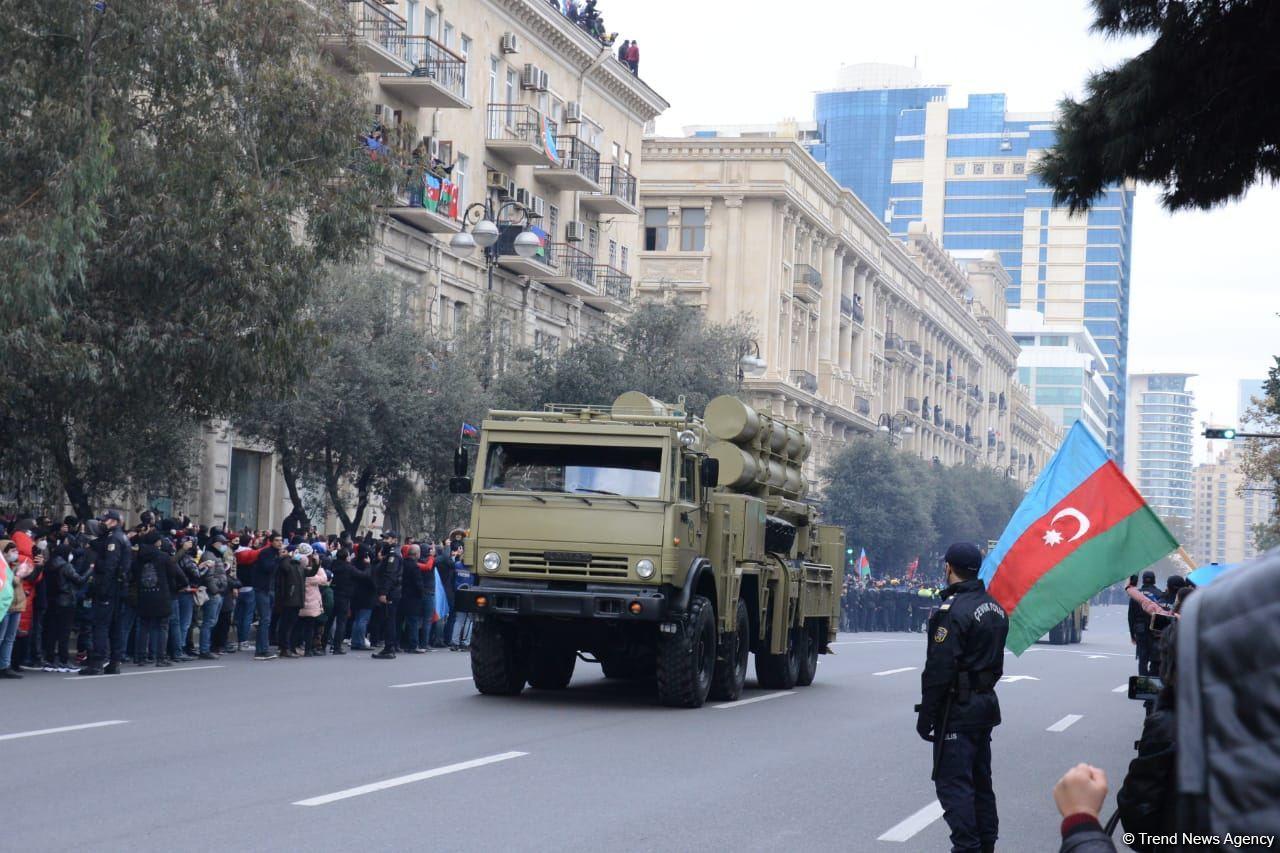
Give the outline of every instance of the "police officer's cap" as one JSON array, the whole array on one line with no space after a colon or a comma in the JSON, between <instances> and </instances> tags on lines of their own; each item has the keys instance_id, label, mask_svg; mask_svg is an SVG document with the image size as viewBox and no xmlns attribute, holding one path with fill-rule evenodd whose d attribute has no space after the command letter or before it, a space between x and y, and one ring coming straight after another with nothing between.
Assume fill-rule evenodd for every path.
<instances>
[{"instance_id":1,"label":"police officer's cap","mask_svg":"<svg viewBox=\"0 0 1280 853\"><path fill-rule=\"evenodd\" d=\"M111 509L113 510L108 510L100 515L98 521L114 520L121 523L124 522L121 515L117 510Z\"/></svg>"},{"instance_id":2,"label":"police officer's cap","mask_svg":"<svg viewBox=\"0 0 1280 853\"><path fill-rule=\"evenodd\" d=\"M984 555L980 547L972 542L956 542L949 546L944 557L945 562L954 569L974 573L978 571L981 567Z\"/></svg>"}]
</instances>

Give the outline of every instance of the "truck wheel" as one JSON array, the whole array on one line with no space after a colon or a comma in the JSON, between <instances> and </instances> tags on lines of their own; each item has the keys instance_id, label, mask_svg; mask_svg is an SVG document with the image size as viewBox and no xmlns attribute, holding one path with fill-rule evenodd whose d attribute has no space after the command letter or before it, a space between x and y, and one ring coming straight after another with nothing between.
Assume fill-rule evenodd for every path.
<instances>
[{"instance_id":1,"label":"truck wheel","mask_svg":"<svg viewBox=\"0 0 1280 853\"><path fill-rule=\"evenodd\" d=\"M797 686L809 686L815 680L818 663L818 654L819 642L817 637L818 623L811 620L804 628L797 630L796 635L801 645L799 657L799 670L796 682Z\"/></svg>"},{"instance_id":2,"label":"truck wheel","mask_svg":"<svg viewBox=\"0 0 1280 853\"><path fill-rule=\"evenodd\" d=\"M471 647L471 665L474 684L479 692L486 695L518 695L525 685L528 668L527 652L519 646L517 629L511 625L505 625L489 618L474 625Z\"/></svg>"},{"instance_id":3,"label":"truck wheel","mask_svg":"<svg viewBox=\"0 0 1280 853\"><path fill-rule=\"evenodd\" d=\"M659 700L664 705L672 707L700 707L704 704L711 686L716 660L716 627L712 604L704 595L693 596L686 623L679 632L673 635L662 634L658 637L656 675Z\"/></svg>"},{"instance_id":4,"label":"truck wheel","mask_svg":"<svg viewBox=\"0 0 1280 853\"><path fill-rule=\"evenodd\" d=\"M573 674L577 658L575 650L566 646L547 643L539 643L535 641L531 655L528 680L530 686L536 689L549 690L560 690L568 686Z\"/></svg>"},{"instance_id":5,"label":"truck wheel","mask_svg":"<svg viewBox=\"0 0 1280 853\"><path fill-rule=\"evenodd\" d=\"M781 654L757 653L755 660L756 675L759 686L766 689L776 689L789 690L795 687L800 674L800 651L795 630L789 632L789 643L787 651Z\"/></svg>"},{"instance_id":6,"label":"truck wheel","mask_svg":"<svg viewBox=\"0 0 1280 853\"><path fill-rule=\"evenodd\" d=\"M726 634L718 652L710 696L715 700L735 701L740 698L746 677L750 644L748 611L745 602L739 599L737 603L735 626L735 631L731 634Z\"/></svg>"}]
</instances>

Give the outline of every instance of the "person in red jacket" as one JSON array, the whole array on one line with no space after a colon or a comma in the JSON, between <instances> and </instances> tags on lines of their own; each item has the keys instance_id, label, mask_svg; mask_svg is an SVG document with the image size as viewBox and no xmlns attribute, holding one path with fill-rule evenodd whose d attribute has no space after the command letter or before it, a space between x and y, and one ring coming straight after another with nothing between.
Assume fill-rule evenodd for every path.
<instances>
[{"instance_id":1,"label":"person in red jacket","mask_svg":"<svg viewBox=\"0 0 1280 853\"><path fill-rule=\"evenodd\" d=\"M638 76L638 66L640 55L638 45L638 41L633 40L627 48L626 53L626 63L633 74Z\"/></svg>"}]
</instances>

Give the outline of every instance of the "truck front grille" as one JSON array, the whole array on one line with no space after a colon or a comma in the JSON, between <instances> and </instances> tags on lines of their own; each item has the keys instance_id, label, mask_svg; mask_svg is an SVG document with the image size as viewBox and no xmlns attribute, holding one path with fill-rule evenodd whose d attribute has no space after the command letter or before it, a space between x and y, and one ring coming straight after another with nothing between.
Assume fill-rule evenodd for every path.
<instances>
[{"instance_id":1,"label":"truck front grille","mask_svg":"<svg viewBox=\"0 0 1280 853\"><path fill-rule=\"evenodd\" d=\"M512 551L509 555L509 571L518 573L581 578L627 578L629 574L628 560L627 556L597 555L581 555L584 559L565 560L562 554L525 551Z\"/></svg>"}]
</instances>

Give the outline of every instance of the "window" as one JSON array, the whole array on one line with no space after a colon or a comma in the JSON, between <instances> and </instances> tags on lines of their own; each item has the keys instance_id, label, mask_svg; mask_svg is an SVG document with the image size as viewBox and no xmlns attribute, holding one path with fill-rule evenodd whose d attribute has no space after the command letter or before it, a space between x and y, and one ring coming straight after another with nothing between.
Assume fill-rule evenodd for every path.
<instances>
[{"instance_id":1,"label":"window","mask_svg":"<svg viewBox=\"0 0 1280 853\"><path fill-rule=\"evenodd\" d=\"M518 79L516 71L512 68L508 68L506 76L505 97L507 105L516 103L516 95L518 83Z\"/></svg>"},{"instance_id":2,"label":"window","mask_svg":"<svg viewBox=\"0 0 1280 853\"><path fill-rule=\"evenodd\" d=\"M489 62L490 62L489 79L489 88L488 97L489 103L496 103L498 95L499 63L500 62L498 58L491 56Z\"/></svg>"},{"instance_id":3,"label":"window","mask_svg":"<svg viewBox=\"0 0 1280 853\"><path fill-rule=\"evenodd\" d=\"M559 216L559 211L557 205L547 205L547 214L548 232L551 236L553 242L558 241L560 238L558 226Z\"/></svg>"},{"instance_id":4,"label":"window","mask_svg":"<svg viewBox=\"0 0 1280 853\"><path fill-rule=\"evenodd\" d=\"M686 456L682 461L682 466L680 488L680 497L682 501L691 502L694 500L695 490L696 466L695 457L691 456Z\"/></svg>"},{"instance_id":5,"label":"window","mask_svg":"<svg viewBox=\"0 0 1280 853\"><path fill-rule=\"evenodd\" d=\"M452 50L454 47L456 32L454 25L447 22L444 22L443 39L444 46Z\"/></svg>"},{"instance_id":6,"label":"window","mask_svg":"<svg viewBox=\"0 0 1280 853\"><path fill-rule=\"evenodd\" d=\"M424 8L423 13L421 34L424 34L433 38L437 38L438 34L436 30L437 15L428 8ZM409 31L412 35L414 30Z\"/></svg>"},{"instance_id":7,"label":"window","mask_svg":"<svg viewBox=\"0 0 1280 853\"><path fill-rule=\"evenodd\" d=\"M701 208L681 208L681 251L703 251L705 246L706 211Z\"/></svg>"},{"instance_id":8,"label":"window","mask_svg":"<svg viewBox=\"0 0 1280 853\"><path fill-rule=\"evenodd\" d=\"M659 498L662 490L661 464L662 450L656 447L620 447L501 443L491 445L485 465L484 489L564 493L588 493L646 498Z\"/></svg>"},{"instance_id":9,"label":"window","mask_svg":"<svg viewBox=\"0 0 1280 853\"><path fill-rule=\"evenodd\" d=\"M611 145L612 163L616 164L620 164L620 146L614 141Z\"/></svg>"},{"instance_id":10,"label":"window","mask_svg":"<svg viewBox=\"0 0 1280 853\"><path fill-rule=\"evenodd\" d=\"M471 38L462 34L460 44L460 54L464 61L464 69L469 68L469 56L472 44ZM461 88L462 96L465 101L469 96L469 91L467 75L465 69L461 76Z\"/></svg>"},{"instance_id":11,"label":"window","mask_svg":"<svg viewBox=\"0 0 1280 853\"><path fill-rule=\"evenodd\" d=\"M1048 335L1042 335L1039 342L1041 346L1052 347L1067 347L1069 343L1068 336Z\"/></svg>"},{"instance_id":12,"label":"window","mask_svg":"<svg viewBox=\"0 0 1280 853\"><path fill-rule=\"evenodd\" d=\"M406 25L406 33L410 35L416 35L421 33L417 28L419 19L419 0L407 0L406 5L405 17Z\"/></svg>"},{"instance_id":13,"label":"window","mask_svg":"<svg viewBox=\"0 0 1280 853\"><path fill-rule=\"evenodd\" d=\"M985 172L985 164L981 163L973 163L972 174L977 175L983 175Z\"/></svg>"},{"instance_id":14,"label":"window","mask_svg":"<svg viewBox=\"0 0 1280 853\"><path fill-rule=\"evenodd\" d=\"M632 155L629 150L624 152L623 159L623 166L626 171L631 172L631 163Z\"/></svg>"},{"instance_id":15,"label":"window","mask_svg":"<svg viewBox=\"0 0 1280 853\"><path fill-rule=\"evenodd\" d=\"M593 226L588 228L588 252L593 261L597 258L597 254L599 243L599 231L597 227Z\"/></svg>"},{"instance_id":16,"label":"window","mask_svg":"<svg viewBox=\"0 0 1280 853\"><path fill-rule=\"evenodd\" d=\"M608 246L608 266L616 268L617 254L618 245L616 240L610 239Z\"/></svg>"},{"instance_id":17,"label":"window","mask_svg":"<svg viewBox=\"0 0 1280 853\"><path fill-rule=\"evenodd\" d=\"M1005 170L1005 164L998 162L992 164L992 174L1000 175L1004 174Z\"/></svg>"},{"instance_id":18,"label":"window","mask_svg":"<svg viewBox=\"0 0 1280 853\"><path fill-rule=\"evenodd\" d=\"M621 249L621 263L620 267L621 271L625 273L628 272L629 260L629 248L624 245Z\"/></svg>"},{"instance_id":19,"label":"window","mask_svg":"<svg viewBox=\"0 0 1280 853\"><path fill-rule=\"evenodd\" d=\"M452 329L455 334L461 333L465 331L467 320L467 311L465 303L459 301L454 303L452 314Z\"/></svg>"},{"instance_id":20,"label":"window","mask_svg":"<svg viewBox=\"0 0 1280 853\"><path fill-rule=\"evenodd\" d=\"M1012 173L1016 175L1021 175L1025 174L1025 163L1020 162L1012 163Z\"/></svg>"},{"instance_id":21,"label":"window","mask_svg":"<svg viewBox=\"0 0 1280 853\"><path fill-rule=\"evenodd\" d=\"M668 212L665 208L646 208L644 212L644 251L666 251L668 247Z\"/></svg>"},{"instance_id":22,"label":"window","mask_svg":"<svg viewBox=\"0 0 1280 853\"><path fill-rule=\"evenodd\" d=\"M953 167L953 174L959 176L964 175L966 171L965 164L961 163L956 163Z\"/></svg>"}]
</instances>

